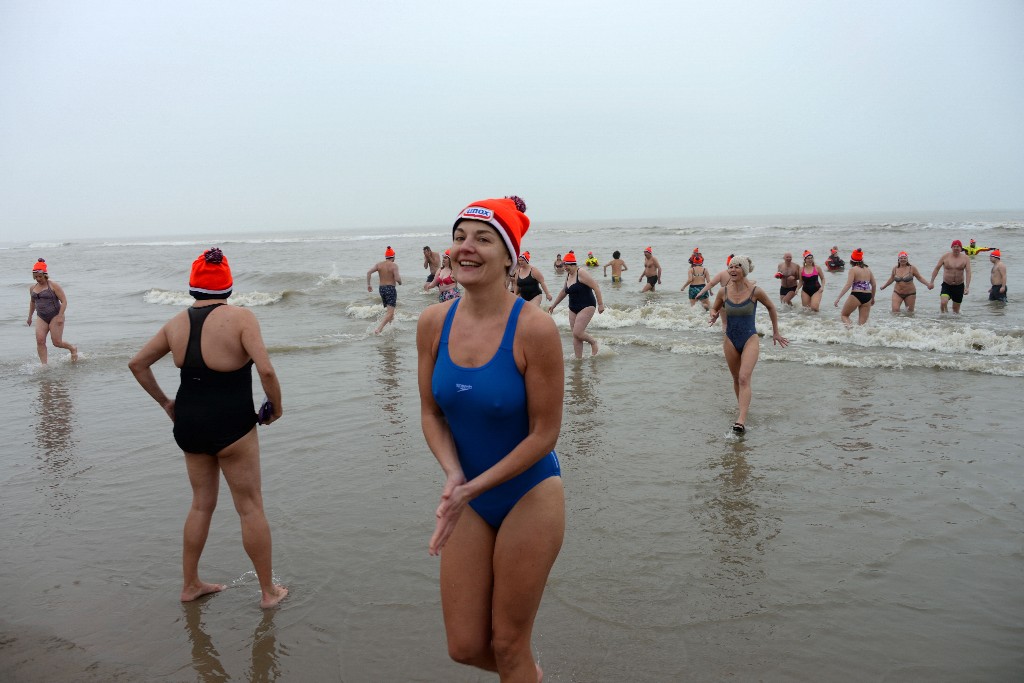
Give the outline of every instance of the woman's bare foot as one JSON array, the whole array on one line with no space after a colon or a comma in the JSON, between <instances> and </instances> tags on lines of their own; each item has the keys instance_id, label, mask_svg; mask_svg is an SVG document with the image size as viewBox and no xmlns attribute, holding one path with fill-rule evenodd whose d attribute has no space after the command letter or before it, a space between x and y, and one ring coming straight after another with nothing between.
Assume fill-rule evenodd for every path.
<instances>
[{"instance_id":1,"label":"woman's bare foot","mask_svg":"<svg viewBox=\"0 0 1024 683\"><path fill-rule=\"evenodd\" d=\"M274 592L269 594L264 591L260 604L261 608L266 609L276 607L288 594L288 589L278 584L273 585Z\"/></svg>"},{"instance_id":2,"label":"woman's bare foot","mask_svg":"<svg viewBox=\"0 0 1024 683\"><path fill-rule=\"evenodd\" d=\"M72 345L70 349L71 357L71 361L73 362L77 362L78 358L78 348Z\"/></svg>"},{"instance_id":3,"label":"woman's bare foot","mask_svg":"<svg viewBox=\"0 0 1024 683\"><path fill-rule=\"evenodd\" d=\"M596 356L598 352L599 344L595 339L591 344L592 353L591 354L592 356Z\"/></svg>"},{"instance_id":4,"label":"woman's bare foot","mask_svg":"<svg viewBox=\"0 0 1024 683\"><path fill-rule=\"evenodd\" d=\"M183 602L188 602L208 594L223 591L227 586L223 584L214 584L201 582L197 585L184 587L179 598Z\"/></svg>"},{"instance_id":5,"label":"woman's bare foot","mask_svg":"<svg viewBox=\"0 0 1024 683\"><path fill-rule=\"evenodd\" d=\"M538 676L538 683L542 683L543 679L543 671L539 664L540 663L536 663L536 667Z\"/></svg>"}]
</instances>

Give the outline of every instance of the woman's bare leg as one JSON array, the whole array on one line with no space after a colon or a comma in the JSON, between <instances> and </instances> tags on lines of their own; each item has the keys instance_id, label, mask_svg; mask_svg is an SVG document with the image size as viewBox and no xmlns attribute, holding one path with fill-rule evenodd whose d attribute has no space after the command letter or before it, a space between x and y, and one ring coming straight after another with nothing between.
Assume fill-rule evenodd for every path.
<instances>
[{"instance_id":1,"label":"woman's bare leg","mask_svg":"<svg viewBox=\"0 0 1024 683\"><path fill-rule=\"evenodd\" d=\"M49 325L37 316L34 330L37 347L37 354L40 360L41 364L46 365L48 361L47 346L46 339L49 332Z\"/></svg>"},{"instance_id":2,"label":"woman's bare leg","mask_svg":"<svg viewBox=\"0 0 1024 683\"><path fill-rule=\"evenodd\" d=\"M548 576L562 545L565 524L564 495L560 478L552 477L541 482L523 497L507 516L498 532L494 550L493 568L494 574L493 585L492 642L498 669L502 682L536 683L542 673L533 658L531 646L532 629Z\"/></svg>"},{"instance_id":3,"label":"woman's bare leg","mask_svg":"<svg viewBox=\"0 0 1024 683\"><path fill-rule=\"evenodd\" d=\"M585 331L596 312L596 307L590 306L577 313L571 322L572 326L574 348L577 358L582 358L583 342L591 344L591 355L596 355L598 351L598 342L590 335Z\"/></svg>"},{"instance_id":4,"label":"woman's bare leg","mask_svg":"<svg viewBox=\"0 0 1024 683\"><path fill-rule=\"evenodd\" d=\"M859 307L859 302L854 296L850 295L844 303L841 312L841 321L849 327L852 325L852 321L850 317L853 311Z\"/></svg>"},{"instance_id":5,"label":"woman's bare leg","mask_svg":"<svg viewBox=\"0 0 1024 683\"><path fill-rule=\"evenodd\" d=\"M49 327L51 340L54 346L59 348L63 348L67 350L71 353L71 360L76 362L78 356L76 347L70 343L63 340L64 322L54 320L50 322Z\"/></svg>"},{"instance_id":6,"label":"woman's bare leg","mask_svg":"<svg viewBox=\"0 0 1024 683\"><path fill-rule=\"evenodd\" d=\"M201 581L197 567L207 539L213 512L217 504L220 472L216 457L204 454L186 453L184 455L190 483L193 491L193 497L184 527L182 563L183 569L183 586L180 598L183 602L191 601L206 594L222 590L226 587L222 584L212 584Z\"/></svg>"},{"instance_id":7,"label":"woman's bare leg","mask_svg":"<svg viewBox=\"0 0 1024 683\"><path fill-rule=\"evenodd\" d=\"M441 552L440 580L442 605L449 655L454 661L489 671L498 671L492 643L493 561L496 531L468 506L461 515L455 529Z\"/></svg>"},{"instance_id":8,"label":"woman's bare leg","mask_svg":"<svg viewBox=\"0 0 1024 683\"><path fill-rule=\"evenodd\" d=\"M259 455L259 445L255 425L249 433L218 454L218 460L230 489L236 510L240 517L243 546L253 563L262 592L261 607L266 608L275 606L287 595L288 589L273 583L272 566L272 543L270 529L264 512L261 488L261 477Z\"/></svg>"}]
</instances>

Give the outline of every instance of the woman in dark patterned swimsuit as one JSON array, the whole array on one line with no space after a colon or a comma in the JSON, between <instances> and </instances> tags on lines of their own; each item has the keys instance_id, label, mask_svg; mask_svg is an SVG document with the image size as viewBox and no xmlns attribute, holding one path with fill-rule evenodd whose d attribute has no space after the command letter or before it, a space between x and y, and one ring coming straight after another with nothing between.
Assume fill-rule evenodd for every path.
<instances>
[{"instance_id":1,"label":"woman in dark patterned swimsuit","mask_svg":"<svg viewBox=\"0 0 1024 683\"><path fill-rule=\"evenodd\" d=\"M67 349L70 353L73 362L78 360L78 350L74 345L63 340L65 313L67 306L67 299L63 289L55 282L49 280L46 261L40 257L33 267L33 276L35 283L29 288L30 304L27 325L33 325L33 314L36 315L35 333L39 359L43 365L47 365L48 357L46 339L48 334L55 347Z\"/></svg>"}]
</instances>

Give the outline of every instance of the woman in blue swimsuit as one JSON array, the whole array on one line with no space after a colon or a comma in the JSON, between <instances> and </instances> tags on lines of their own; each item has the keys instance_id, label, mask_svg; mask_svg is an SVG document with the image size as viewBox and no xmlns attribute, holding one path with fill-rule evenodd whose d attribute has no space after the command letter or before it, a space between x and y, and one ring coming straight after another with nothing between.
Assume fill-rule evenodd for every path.
<instances>
[{"instance_id":1,"label":"woman in blue swimsuit","mask_svg":"<svg viewBox=\"0 0 1024 683\"><path fill-rule=\"evenodd\" d=\"M282 416L281 389L264 343L257 320L249 309L227 305L233 282L227 258L216 248L205 251L194 261L188 286L196 304L170 319L128 364L143 389L160 404L172 421L175 441L183 451L193 497L184 528L183 563L184 580L180 598L183 603L223 589L227 586L200 581L198 566L217 502L220 477L223 472L241 520L243 545L253 564L261 590L261 608L276 607L289 591L273 582L271 532L264 512L261 488L259 443L256 430L257 416L253 405L251 367L255 365L272 408L265 425ZM169 399L159 385L150 366L169 353L180 370L181 383L175 400Z\"/></svg>"},{"instance_id":2,"label":"woman in blue swimsuit","mask_svg":"<svg viewBox=\"0 0 1024 683\"><path fill-rule=\"evenodd\" d=\"M418 374L422 427L428 446L447 475L428 552L441 555L441 596L449 655L455 661L498 673L502 680L537 680L542 672L532 657L531 633L548 575L559 552L564 534L564 496L555 446L561 426L564 369L560 335L551 318L506 290L508 274L519 258L521 238L530 225L521 199L512 198L477 201L461 211L453 227L452 261L464 293L460 299L432 305L421 314L417 329Z\"/></svg>"},{"instance_id":3,"label":"woman in blue swimsuit","mask_svg":"<svg viewBox=\"0 0 1024 683\"><path fill-rule=\"evenodd\" d=\"M720 314L724 314L724 332L723 349L734 383L734 389L738 402L738 417L732 428L734 432L741 434L745 432L745 425L752 394L751 382L753 370L759 356L759 339L755 325L756 306L759 301L768 310L773 330L773 344L778 344L784 348L788 345L788 340L780 334L776 308L767 294L747 280L747 276L754 268L749 257L737 255L733 257L728 267L729 281L719 292L711 311L710 325L714 325Z\"/></svg>"}]
</instances>

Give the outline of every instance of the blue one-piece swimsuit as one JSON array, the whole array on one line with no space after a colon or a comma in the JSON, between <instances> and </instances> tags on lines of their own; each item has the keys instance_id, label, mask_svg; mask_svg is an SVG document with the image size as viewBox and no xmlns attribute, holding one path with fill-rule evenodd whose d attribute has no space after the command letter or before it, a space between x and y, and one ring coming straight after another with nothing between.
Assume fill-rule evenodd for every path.
<instances>
[{"instance_id":1,"label":"blue one-piece swimsuit","mask_svg":"<svg viewBox=\"0 0 1024 683\"><path fill-rule=\"evenodd\" d=\"M431 385L432 394L445 416L454 439L460 464L468 481L489 469L506 456L527 437L529 430L525 383L513 356L513 343L519 315L525 300L517 298L512 310L498 350L486 364L475 368L458 367L451 361L448 351L449 332L460 300L455 300L446 316L441 335ZM560 466L556 453L552 450L524 472L486 491L468 503L491 527L498 528L508 513L522 497L540 482L552 476L560 476Z\"/></svg>"},{"instance_id":2,"label":"blue one-piece swimsuit","mask_svg":"<svg viewBox=\"0 0 1024 683\"><path fill-rule=\"evenodd\" d=\"M732 343L737 352L741 353L748 339L756 333L755 319L757 302L753 298L753 293L756 287L751 289L750 297L744 302L737 304L730 301L727 295L727 289L724 298L724 305L726 309L726 335Z\"/></svg>"}]
</instances>

